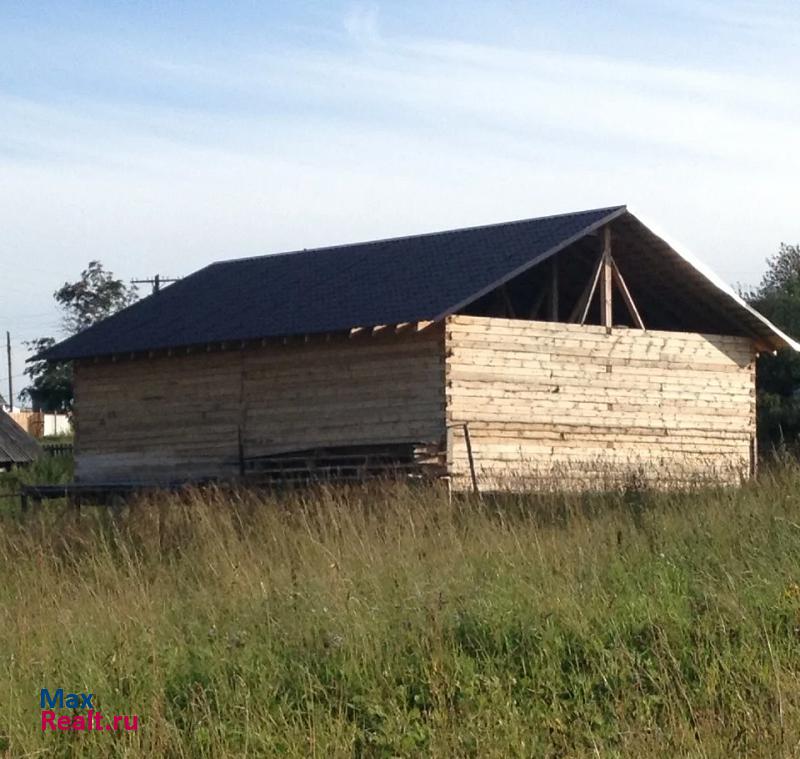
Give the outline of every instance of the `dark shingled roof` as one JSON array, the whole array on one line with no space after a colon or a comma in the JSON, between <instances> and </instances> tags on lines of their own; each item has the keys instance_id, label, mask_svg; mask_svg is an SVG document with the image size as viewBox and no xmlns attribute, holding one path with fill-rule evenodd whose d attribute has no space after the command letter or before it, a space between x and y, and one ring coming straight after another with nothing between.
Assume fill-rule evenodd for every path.
<instances>
[{"instance_id":1,"label":"dark shingled roof","mask_svg":"<svg viewBox=\"0 0 800 759\"><path fill-rule=\"evenodd\" d=\"M338 331L355 327L436 319L453 312L506 279L531 266L625 212L624 205L540 218L413 236L219 262L206 267L46 351L39 358L62 360L145 351L215 342Z\"/></svg>"},{"instance_id":2,"label":"dark shingled roof","mask_svg":"<svg viewBox=\"0 0 800 759\"><path fill-rule=\"evenodd\" d=\"M53 360L67 360L216 343L347 330L351 328L442 319L614 219L620 225L638 229L651 249L669 263L676 276L695 283L695 297L728 314L730 322L775 348L800 346L747 304L733 290L689 254L658 235L624 206L618 206L533 219L413 236L219 262L205 268L51 348L34 358Z\"/></svg>"},{"instance_id":3,"label":"dark shingled roof","mask_svg":"<svg viewBox=\"0 0 800 759\"><path fill-rule=\"evenodd\" d=\"M41 449L37 441L20 426L4 411L0 408L0 465L30 463L41 454Z\"/></svg>"}]
</instances>

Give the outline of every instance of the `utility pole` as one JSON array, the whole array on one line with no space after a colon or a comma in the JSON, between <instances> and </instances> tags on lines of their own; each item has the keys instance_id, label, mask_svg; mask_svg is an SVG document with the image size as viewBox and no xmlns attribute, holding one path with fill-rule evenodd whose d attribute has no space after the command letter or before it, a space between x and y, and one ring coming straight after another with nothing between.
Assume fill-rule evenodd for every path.
<instances>
[{"instance_id":1,"label":"utility pole","mask_svg":"<svg viewBox=\"0 0 800 759\"><path fill-rule=\"evenodd\" d=\"M136 279L131 280L131 284L150 284L152 287L152 294L156 294L160 292L161 286L164 283L169 283L178 281L181 278L175 278L163 277L156 273L152 278Z\"/></svg>"},{"instance_id":2,"label":"utility pole","mask_svg":"<svg viewBox=\"0 0 800 759\"><path fill-rule=\"evenodd\" d=\"M7 364L8 372L8 395L9 393L8 401L10 410L14 411L13 390L12 365L10 332L6 331Z\"/></svg>"}]
</instances>

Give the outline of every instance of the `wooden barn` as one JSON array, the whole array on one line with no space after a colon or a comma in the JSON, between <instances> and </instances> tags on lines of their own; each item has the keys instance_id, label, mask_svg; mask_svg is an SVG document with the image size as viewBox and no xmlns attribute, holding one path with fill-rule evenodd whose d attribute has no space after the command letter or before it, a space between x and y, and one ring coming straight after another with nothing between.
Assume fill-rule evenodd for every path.
<instances>
[{"instance_id":1,"label":"wooden barn","mask_svg":"<svg viewBox=\"0 0 800 759\"><path fill-rule=\"evenodd\" d=\"M622 206L500 224L214 263L46 352L44 359L75 362L76 481L84 483L146 483L244 477L283 479L313 475L363 476L391 468L449 478L454 488L605 486L633 477L675 484L702 479L738 481L754 472L756 459L755 360L758 352L798 346L699 264Z\"/></svg>"}]
</instances>

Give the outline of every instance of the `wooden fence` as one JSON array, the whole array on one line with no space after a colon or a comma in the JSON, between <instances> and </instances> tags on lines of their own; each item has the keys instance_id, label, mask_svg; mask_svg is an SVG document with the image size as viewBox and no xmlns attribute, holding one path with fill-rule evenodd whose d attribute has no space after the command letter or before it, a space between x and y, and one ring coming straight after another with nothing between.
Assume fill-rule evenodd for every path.
<instances>
[{"instance_id":1,"label":"wooden fence","mask_svg":"<svg viewBox=\"0 0 800 759\"><path fill-rule=\"evenodd\" d=\"M30 435L37 438L41 438L47 436L69 434L71 430L71 424L68 417L63 414L51 414L26 410L10 412L11 418Z\"/></svg>"}]
</instances>

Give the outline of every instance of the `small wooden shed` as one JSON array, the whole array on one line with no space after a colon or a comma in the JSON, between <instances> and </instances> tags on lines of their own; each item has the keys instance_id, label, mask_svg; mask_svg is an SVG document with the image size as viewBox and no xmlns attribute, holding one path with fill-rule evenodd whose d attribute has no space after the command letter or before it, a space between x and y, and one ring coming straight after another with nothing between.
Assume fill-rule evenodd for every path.
<instances>
[{"instance_id":1,"label":"small wooden shed","mask_svg":"<svg viewBox=\"0 0 800 759\"><path fill-rule=\"evenodd\" d=\"M688 255L621 206L472 228L215 263L45 352L44 359L74 361L76 479L86 483L166 482L251 475L280 479L312 473L360 476L391 466L448 477L454 488L555 486L600 487L632 477L671 484L704 479L736 481L753 473L756 461L755 360L758 352L799 346Z\"/></svg>"},{"instance_id":2,"label":"small wooden shed","mask_svg":"<svg viewBox=\"0 0 800 759\"><path fill-rule=\"evenodd\" d=\"M0 469L7 469L14 466L31 464L41 454L41 449L37 441L12 419L13 418L0 407Z\"/></svg>"}]
</instances>

